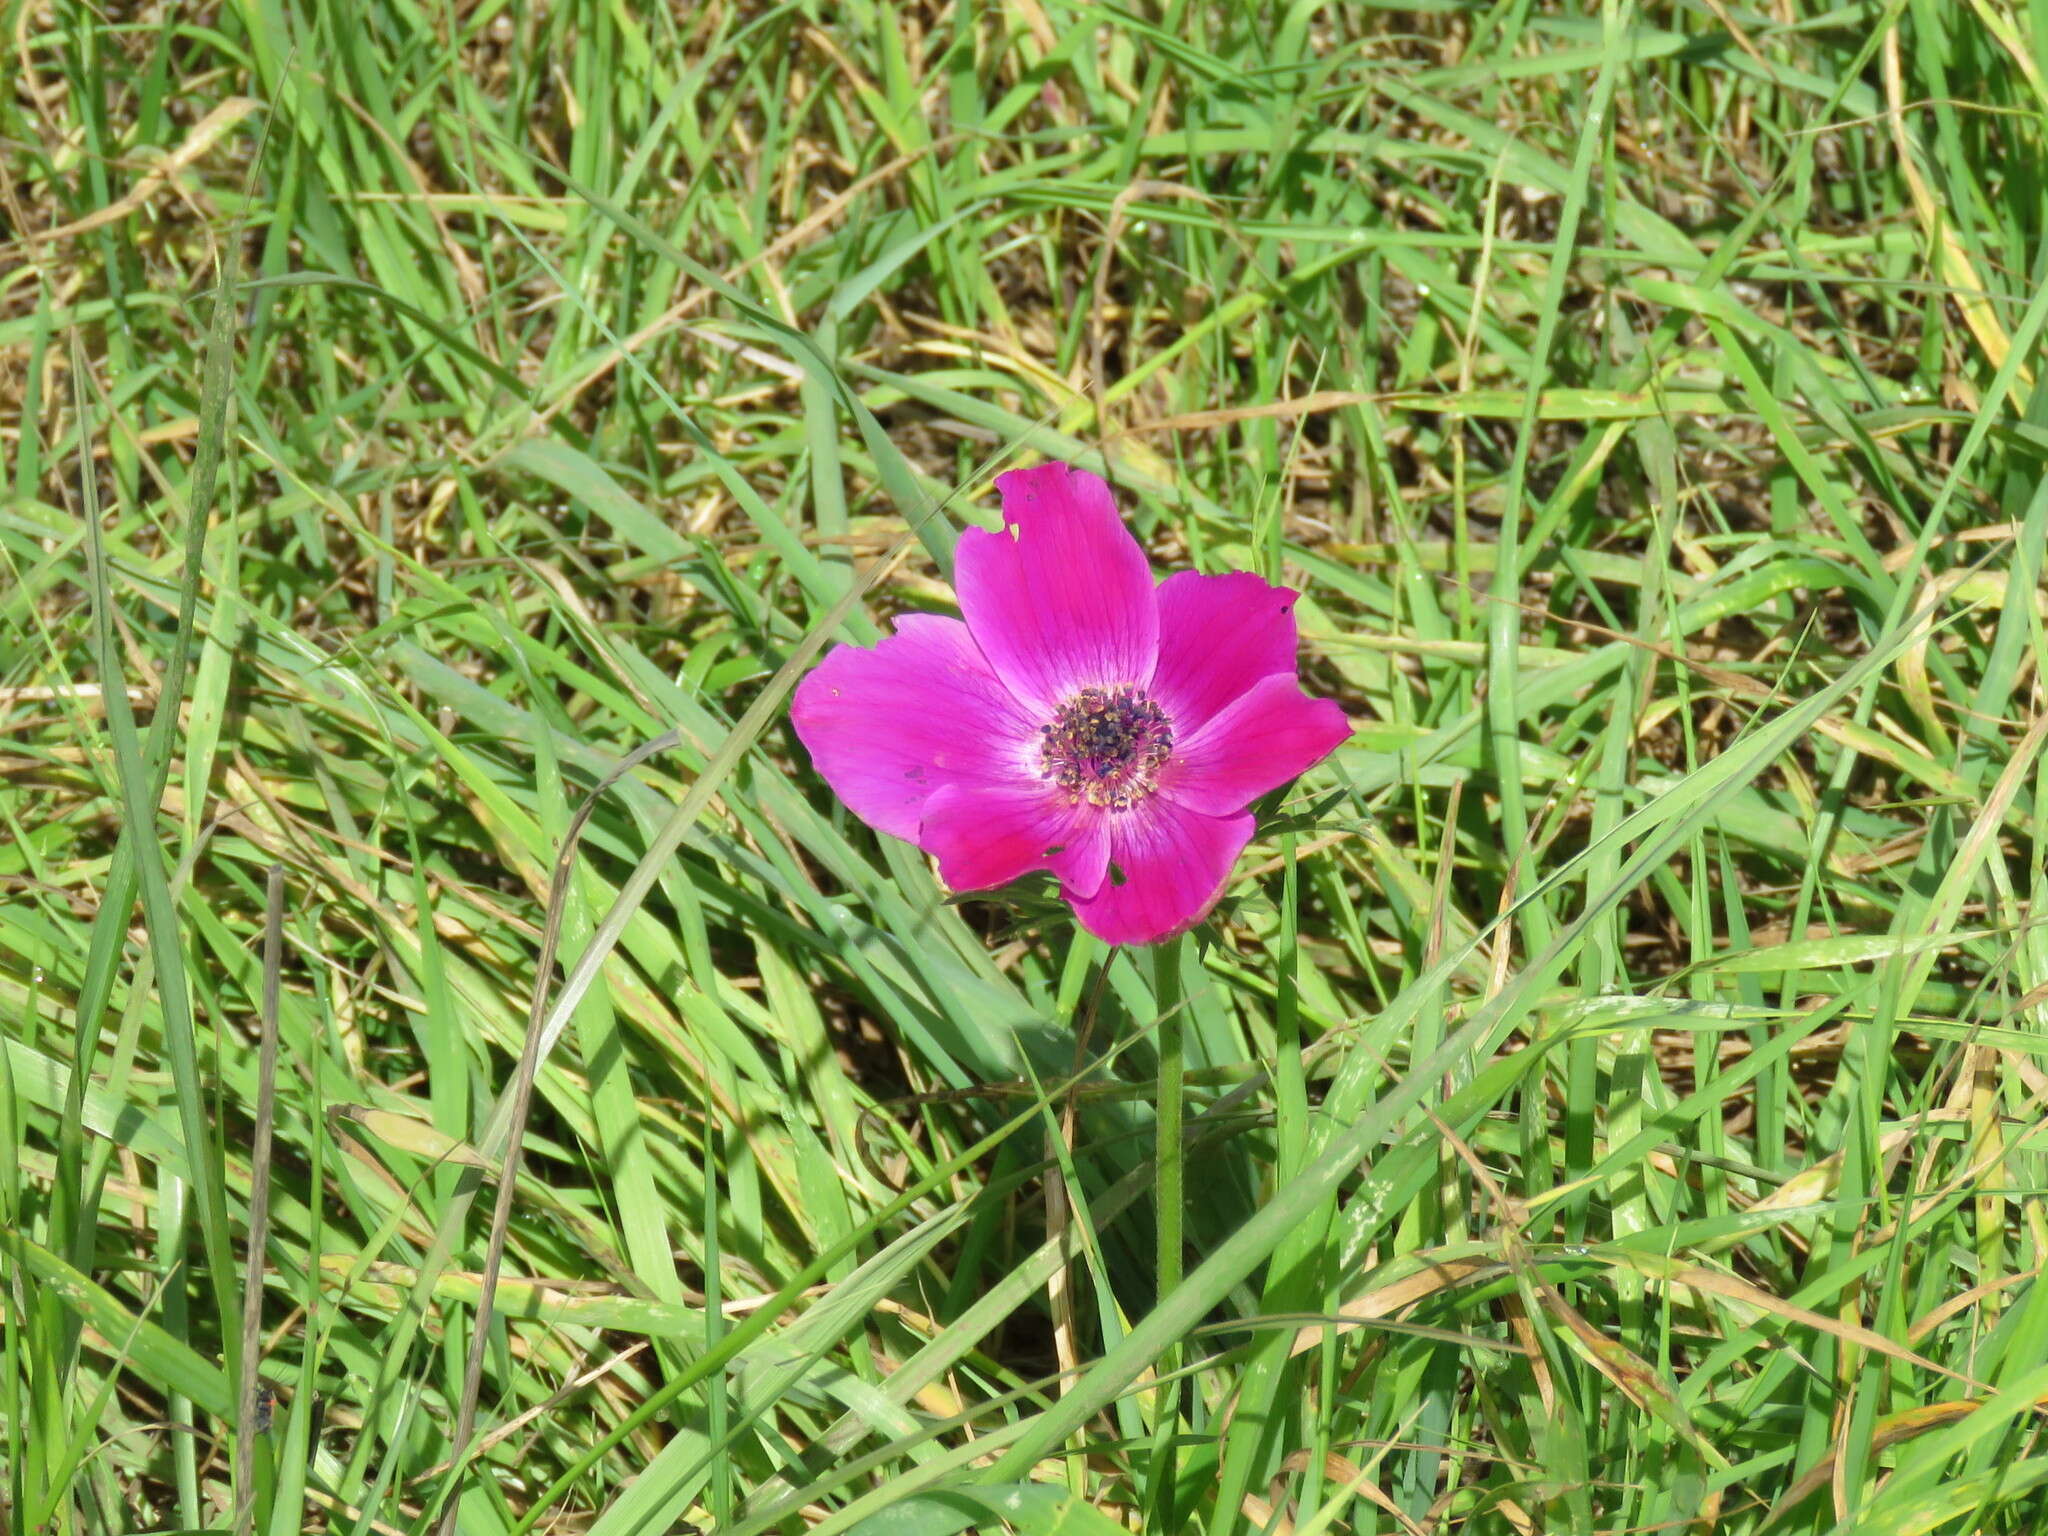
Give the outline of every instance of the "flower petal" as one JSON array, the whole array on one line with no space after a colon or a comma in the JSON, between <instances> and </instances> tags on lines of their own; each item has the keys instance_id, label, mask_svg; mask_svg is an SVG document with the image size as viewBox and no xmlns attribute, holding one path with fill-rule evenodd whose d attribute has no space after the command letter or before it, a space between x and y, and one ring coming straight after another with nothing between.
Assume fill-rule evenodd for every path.
<instances>
[{"instance_id":1,"label":"flower petal","mask_svg":"<svg viewBox=\"0 0 2048 1536\"><path fill-rule=\"evenodd\" d=\"M1307 697L1291 673L1263 678L1175 748L1161 776L1160 791L1179 804L1209 815L1226 815L1243 809L1262 795L1291 780L1327 756L1350 735L1351 724L1341 707L1331 700Z\"/></svg>"},{"instance_id":2,"label":"flower petal","mask_svg":"<svg viewBox=\"0 0 2048 1536\"><path fill-rule=\"evenodd\" d=\"M1144 552L1124 525L1103 480L1085 471L1054 463L998 476L1006 528L1000 533L972 528L963 533L957 546L955 579L963 616L990 665L1021 701L1045 715L1082 687L1143 683L1152 671L1159 627L1151 574Z\"/></svg>"},{"instance_id":3,"label":"flower petal","mask_svg":"<svg viewBox=\"0 0 2048 1536\"><path fill-rule=\"evenodd\" d=\"M790 718L823 778L860 818L887 834L915 843L926 802L935 790L955 780L1001 781L1032 772L1033 725L990 669L963 622L929 615L900 617L892 634L870 650L841 644L796 686Z\"/></svg>"},{"instance_id":4,"label":"flower petal","mask_svg":"<svg viewBox=\"0 0 2048 1536\"><path fill-rule=\"evenodd\" d=\"M1157 794L1115 817L1110 827L1110 875L1091 896L1064 890L1082 926L1109 943L1151 944L1189 929L1207 915L1224 890L1234 863L1253 833L1254 819L1248 814L1219 817L1196 813Z\"/></svg>"},{"instance_id":5,"label":"flower petal","mask_svg":"<svg viewBox=\"0 0 2048 1536\"><path fill-rule=\"evenodd\" d=\"M1158 657L1148 691L1168 711L1182 734L1188 734L1265 677L1278 673L1296 674L1298 641L1293 609L1299 594L1242 571L1212 576L1183 571L1159 584L1155 598L1159 616Z\"/></svg>"},{"instance_id":6,"label":"flower petal","mask_svg":"<svg viewBox=\"0 0 2048 1536\"><path fill-rule=\"evenodd\" d=\"M1050 869L1067 889L1093 893L1103 884L1110 855L1106 818L1097 808L1074 804L1047 784L982 784L962 782L940 788L926 803L918 843L937 858L943 880L954 890L976 890L1000 885L1036 869Z\"/></svg>"},{"instance_id":7,"label":"flower petal","mask_svg":"<svg viewBox=\"0 0 2048 1536\"><path fill-rule=\"evenodd\" d=\"M1203 575L1184 570L1159 584L1159 657L1148 691L1187 734L1258 681L1282 671L1293 677L1298 642L1294 636L1294 589L1263 582L1249 571L1230 571L1225 575Z\"/></svg>"}]
</instances>

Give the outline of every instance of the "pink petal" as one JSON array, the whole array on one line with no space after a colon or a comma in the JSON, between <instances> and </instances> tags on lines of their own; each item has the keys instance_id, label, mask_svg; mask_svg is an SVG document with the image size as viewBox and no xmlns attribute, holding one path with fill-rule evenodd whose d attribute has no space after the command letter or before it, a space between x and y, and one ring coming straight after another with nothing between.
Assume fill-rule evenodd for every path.
<instances>
[{"instance_id":1,"label":"pink petal","mask_svg":"<svg viewBox=\"0 0 2048 1536\"><path fill-rule=\"evenodd\" d=\"M1168 578L1155 591L1159 622L1158 658L1148 691L1173 717L1182 734L1187 734L1264 678L1277 673L1296 674L1298 637L1292 610L1299 595L1244 571L1212 576L1183 571Z\"/></svg>"},{"instance_id":2,"label":"pink petal","mask_svg":"<svg viewBox=\"0 0 2048 1536\"><path fill-rule=\"evenodd\" d=\"M1000 781L1035 771L1033 724L989 668L963 622L924 614L899 618L893 634L871 649L839 645L796 686L790 718L822 776L858 817L886 833L915 843L927 799L940 787L955 780Z\"/></svg>"},{"instance_id":3,"label":"pink petal","mask_svg":"<svg viewBox=\"0 0 2048 1536\"><path fill-rule=\"evenodd\" d=\"M1110 944L1147 944L1181 933L1204 918L1222 894L1235 861L1253 833L1254 819L1248 814L1220 817L1196 813L1156 794L1115 818L1110 827L1110 875L1091 896L1065 891L1082 926Z\"/></svg>"},{"instance_id":4,"label":"pink petal","mask_svg":"<svg viewBox=\"0 0 2048 1536\"><path fill-rule=\"evenodd\" d=\"M1010 784L957 783L941 788L927 801L918 842L938 859L942 879L954 890L976 890L1001 885L1033 870L1048 869L1061 879L1064 889L1092 893L1103 884L1110 854L1106 817L1093 807L1072 805L1064 795L1041 781Z\"/></svg>"},{"instance_id":5,"label":"pink petal","mask_svg":"<svg viewBox=\"0 0 2048 1536\"><path fill-rule=\"evenodd\" d=\"M1083 687L1143 683L1152 670L1159 626L1152 579L1144 552L1122 522L1105 482L1088 472L1055 463L998 476L1006 528L999 533L969 528L958 542L955 575L962 614L992 668L1021 700L1043 715Z\"/></svg>"},{"instance_id":6,"label":"pink petal","mask_svg":"<svg viewBox=\"0 0 2048 1536\"><path fill-rule=\"evenodd\" d=\"M1305 696L1291 672L1262 679L1185 740L1178 741L1160 779L1160 792L1190 809L1212 815L1226 815L1243 809L1262 795L1298 776L1335 750L1351 734L1350 720L1334 701Z\"/></svg>"}]
</instances>

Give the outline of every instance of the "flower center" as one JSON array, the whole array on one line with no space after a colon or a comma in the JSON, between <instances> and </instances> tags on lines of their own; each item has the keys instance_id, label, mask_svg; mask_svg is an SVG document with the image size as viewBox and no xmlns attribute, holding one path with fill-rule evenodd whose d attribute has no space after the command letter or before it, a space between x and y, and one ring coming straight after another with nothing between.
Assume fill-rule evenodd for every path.
<instances>
[{"instance_id":1,"label":"flower center","mask_svg":"<svg viewBox=\"0 0 2048 1536\"><path fill-rule=\"evenodd\" d=\"M1172 745L1172 729L1165 712L1139 689L1127 685L1108 688L1085 688L1060 705L1051 722L1041 727L1040 762L1044 776L1061 787L1073 801L1122 811L1151 793Z\"/></svg>"}]
</instances>

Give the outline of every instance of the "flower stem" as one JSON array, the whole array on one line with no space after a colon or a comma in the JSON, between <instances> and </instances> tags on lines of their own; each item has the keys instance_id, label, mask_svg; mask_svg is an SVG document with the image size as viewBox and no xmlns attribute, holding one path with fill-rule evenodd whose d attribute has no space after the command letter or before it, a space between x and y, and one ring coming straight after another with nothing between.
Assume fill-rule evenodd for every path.
<instances>
[{"instance_id":1,"label":"flower stem","mask_svg":"<svg viewBox=\"0 0 2048 1536\"><path fill-rule=\"evenodd\" d=\"M1158 1064L1155 1170L1157 1249L1157 1300L1162 1307L1182 1281L1184 1174L1182 1137L1184 1066L1182 964L1184 938L1174 938L1157 947L1154 958ZM1162 1531L1175 1530L1176 1441L1179 1415L1179 1351L1176 1345L1163 1352L1156 1363L1156 1414L1148 1498L1155 1513L1147 1528Z\"/></svg>"}]
</instances>

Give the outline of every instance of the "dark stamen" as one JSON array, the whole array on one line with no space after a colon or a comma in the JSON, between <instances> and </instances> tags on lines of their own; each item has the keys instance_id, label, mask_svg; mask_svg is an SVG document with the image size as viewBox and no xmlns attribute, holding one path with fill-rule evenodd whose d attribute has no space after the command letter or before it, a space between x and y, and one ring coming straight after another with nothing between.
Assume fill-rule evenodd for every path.
<instances>
[{"instance_id":1,"label":"dark stamen","mask_svg":"<svg viewBox=\"0 0 2048 1536\"><path fill-rule=\"evenodd\" d=\"M1173 743L1171 724L1163 710L1137 688L1127 686L1083 689L1060 706L1052 721L1041 728L1041 770L1075 801L1115 810L1125 809L1150 794Z\"/></svg>"}]
</instances>

